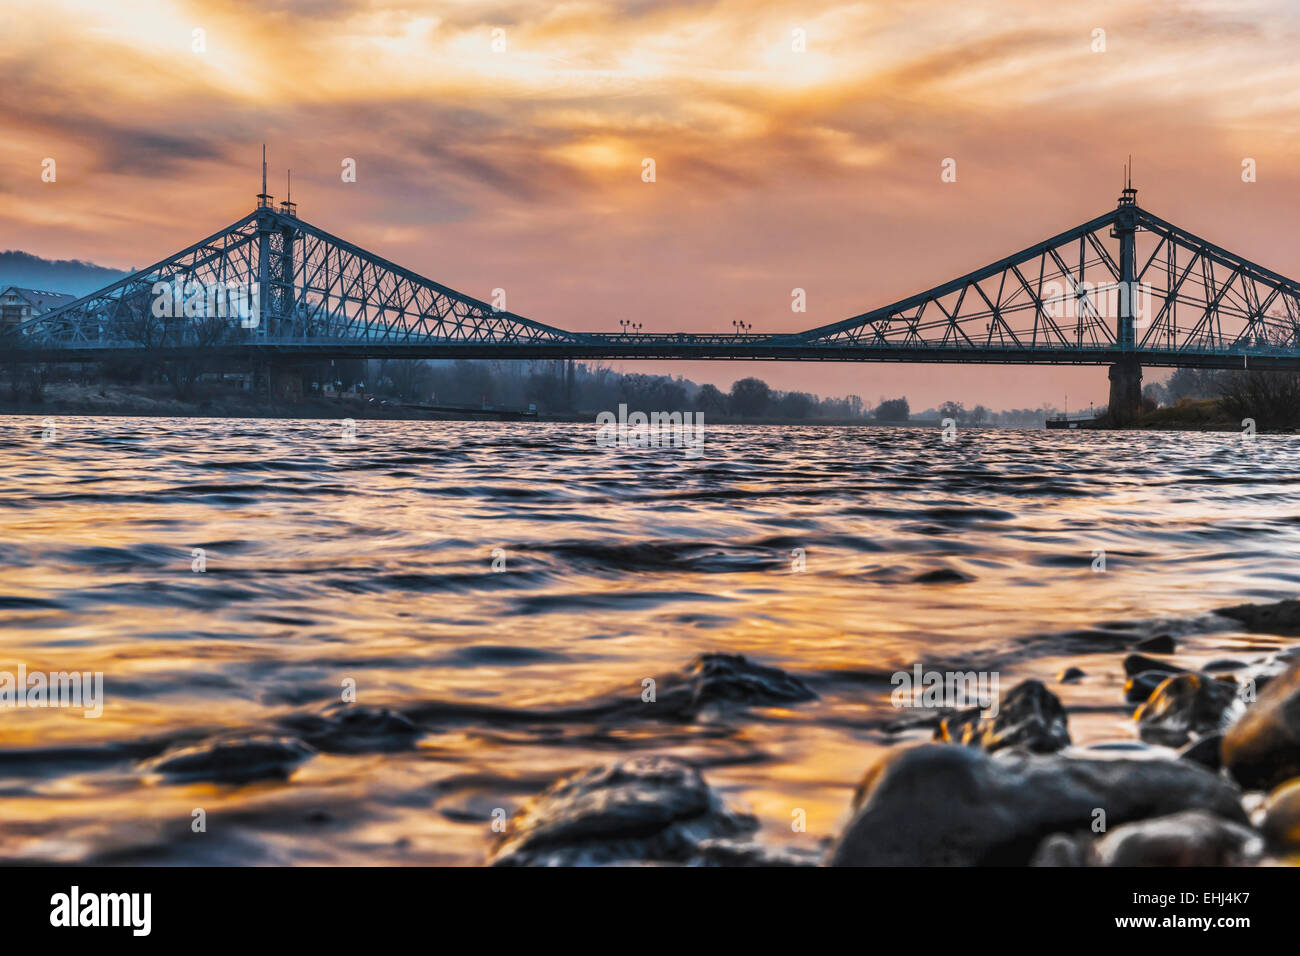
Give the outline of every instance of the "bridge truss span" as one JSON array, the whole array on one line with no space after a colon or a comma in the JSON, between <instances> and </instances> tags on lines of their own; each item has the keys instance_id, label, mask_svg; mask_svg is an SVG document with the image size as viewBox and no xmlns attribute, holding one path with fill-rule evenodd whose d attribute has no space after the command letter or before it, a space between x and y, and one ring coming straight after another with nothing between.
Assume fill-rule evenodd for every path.
<instances>
[{"instance_id":1,"label":"bridge truss span","mask_svg":"<svg viewBox=\"0 0 1300 956\"><path fill-rule=\"evenodd\" d=\"M276 356L281 360L350 357L660 360L868 361L1300 368L1300 283L1252 263L1143 210L1129 186L1112 211L965 275L875 310L806 331L771 334L573 332L508 313L415 273L299 219L291 203L273 209L266 196L255 212L173 256L22 325L0 345L9 361L79 361L132 352L178 355ZM256 316L240 311L214 315L211 307L189 307L212 287L255 290ZM159 311L160 290L180 290L185 303Z\"/></svg>"},{"instance_id":2,"label":"bridge truss span","mask_svg":"<svg viewBox=\"0 0 1300 956\"><path fill-rule=\"evenodd\" d=\"M805 344L906 353L913 356L960 351L979 361L978 355L1022 353L1024 362L1069 362L1074 355L1089 361L1112 362L1125 354L1150 365L1241 365L1253 357L1273 365L1293 362L1300 354L1300 284L1241 258L1135 207L1122 205L1114 211L941 286L856 317L796 335Z\"/></svg>"},{"instance_id":3,"label":"bridge truss span","mask_svg":"<svg viewBox=\"0 0 1300 956\"><path fill-rule=\"evenodd\" d=\"M264 206L225 229L172 256L19 327L15 347L48 356L63 350L71 361L78 352L150 351L164 353L319 350L323 346L361 351L434 346L556 344L576 341L582 336L529 320L429 280L298 219L295 215ZM248 302L246 309L227 304Z\"/></svg>"}]
</instances>

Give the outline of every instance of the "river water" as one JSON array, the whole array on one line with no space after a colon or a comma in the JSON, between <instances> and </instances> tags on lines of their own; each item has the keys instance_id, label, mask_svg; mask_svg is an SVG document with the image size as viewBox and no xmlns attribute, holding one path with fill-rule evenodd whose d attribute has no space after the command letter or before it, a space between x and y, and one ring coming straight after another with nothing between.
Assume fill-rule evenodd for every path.
<instances>
[{"instance_id":1,"label":"river water","mask_svg":"<svg viewBox=\"0 0 1300 956\"><path fill-rule=\"evenodd\" d=\"M39 417L0 419L0 670L103 672L102 716L68 708L0 708L0 860L94 862L480 864L491 846L493 811L509 813L561 774L634 753L673 754L693 762L729 802L758 816L760 841L825 845L843 820L852 789L875 753L894 744L891 674L923 668L998 671L1004 691L1024 676L1047 680L1072 663L1089 674L1080 684L1058 686L1078 746L1134 738L1119 662L1133 640L1165 632L1179 638L1181 663L1263 656L1279 642L1242 633L1208 612L1227 604L1294 597L1300 577L1300 443L1288 436L964 430L949 444L936 429L708 426L704 452L598 448L594 424L358 422L353 441L336 421L58 418L50 435ZM419 736L391 745L312 754L284 778L229 784L167 778L153 764L169 748L270 733L353 692L357 705L421 714ZM817 700L662 720L642 698L646 680L668 681L702 653L735 653L801 678Z\"/></svg>"}]
</instances>

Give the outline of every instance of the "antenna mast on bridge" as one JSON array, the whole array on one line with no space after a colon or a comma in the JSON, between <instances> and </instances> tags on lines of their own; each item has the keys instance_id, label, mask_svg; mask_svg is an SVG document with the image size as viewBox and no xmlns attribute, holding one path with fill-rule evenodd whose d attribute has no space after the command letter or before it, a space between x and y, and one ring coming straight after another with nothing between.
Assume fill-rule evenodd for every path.
<instances>
[{"instance_id":1,"label":"antenna mast on bridge","mask_svg":"<svg viewBox=\"0 0 1300 956\"><path fill-rule=\"evenodd\" d=\"M265 144L262 145L262 190L257 196L259 208L270 208L273 204L273 198L267 191L267 171L266 148Z\"/></svg>"}]
</instances>

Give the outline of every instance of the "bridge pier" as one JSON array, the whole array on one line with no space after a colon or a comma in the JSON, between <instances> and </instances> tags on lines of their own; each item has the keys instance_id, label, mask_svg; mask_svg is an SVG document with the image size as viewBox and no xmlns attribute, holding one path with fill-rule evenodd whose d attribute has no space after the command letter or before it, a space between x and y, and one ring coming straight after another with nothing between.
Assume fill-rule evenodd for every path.
<instances>
[{"instance_id":1,"label":"bridge pier","mask_svg":"<svg viewBox=\"0 0 1300 956\"><path fill-rule=\"evenodd\" d=\"M298 401L302 399L304 394L303 381L303 369L300 363L277 359L263 359L254 363L253 370L253 388L255 394L263 395L268 399L275 400Z\"/></svg>"},{"instance_id":2,"label":"bridge pier","mask_svg":"<svg viewBox=\"0 0 1300 956\"><path fill-rule=\"evenodd\" d=\"M1137 346L1134 301L1137 288L1136 277L1137 262L1135 236L1138 226L1136 200L1136 191L1131 184L1131 178L1126 177L1126 184L1121 194L1111 232L1112 237L1118 239L1120 244L1118 314L1116 318L1116 347L1129 352ZM1134 421L1141 412L1142 388L1142 369L1136 358L1124 358L1109 367L1109 404L1107 417L1111 425L1122 425Z\"/></svg>"},{"instance_id":3,"label":"bridge pier","mask_svg":"<svg viewBox=\"0 0 1300 956\"><path fill-rule=\"evenodd\" d=\"M1107 417L1112 424L1125 424L1136 419L1140 411L1142 395L1142 369L1136 360L1127 359L1109 366L1109 378L1110 384L1108 413Z\"/></svg>"}]
</instances>

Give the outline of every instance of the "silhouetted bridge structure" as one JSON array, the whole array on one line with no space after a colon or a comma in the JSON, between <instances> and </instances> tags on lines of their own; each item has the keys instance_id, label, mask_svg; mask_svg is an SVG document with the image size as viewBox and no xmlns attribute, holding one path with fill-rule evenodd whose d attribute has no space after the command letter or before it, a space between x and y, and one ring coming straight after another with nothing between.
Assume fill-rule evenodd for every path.
<instances>
[{"instance_id":1,"label":"silhouetted bridge structure","mask_svg":"<svg viewBox=\"0 0 1300 956\"><path fill-rule=\"evenodd\" d=\"M292 202L275 207L264 188L255 211L192 246L20 326L0 346L5 361L83 362L147 352L160 358L261 357L280 363L346 358L860 361L926 363L1091 364L1111 366L1112 407L1135 407L1140 396L1141 366L1300 369L1300 284L1196 236L1141 209L1130 183L1112 211L925 292L832 324L791 333L575 332L530 320L449 288L338 238L298 218ZM210 289L254 289L256 309L239 311Z\"/></svg>"}]
</instances>

